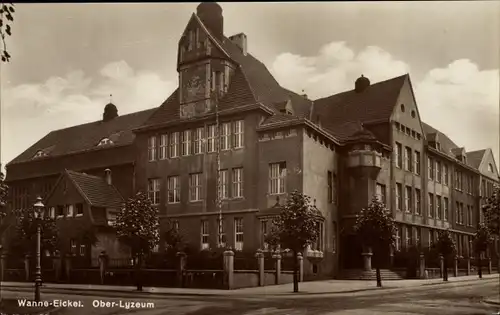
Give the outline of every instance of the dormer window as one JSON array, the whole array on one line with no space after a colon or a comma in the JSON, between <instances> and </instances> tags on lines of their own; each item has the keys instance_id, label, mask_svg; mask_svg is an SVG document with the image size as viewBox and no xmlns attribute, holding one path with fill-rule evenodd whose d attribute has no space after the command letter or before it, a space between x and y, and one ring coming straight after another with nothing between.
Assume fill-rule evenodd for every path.
<instances>
[{"instance_id":1,"label":"dormer window","mask_svg":"<svg viewBox=\"0 0 500 315\"><path fill-rule=\"evenodd\" d=\"M35 155L34 154L33 159L42 157L46 156L45 152L41 150L40 150L38 151L37 151Z\"/></svg>"},{"instance_id":2,"label":"dormer window","mask_svg":"<svg viewBox=\"0 0 500 315\"><path fill-rule=\"evenodd\" d=\"M103 138L98 144L98 146L108 145L112 145L113 143L113 141L108 138Z\"/></svg>"}]
</instances>

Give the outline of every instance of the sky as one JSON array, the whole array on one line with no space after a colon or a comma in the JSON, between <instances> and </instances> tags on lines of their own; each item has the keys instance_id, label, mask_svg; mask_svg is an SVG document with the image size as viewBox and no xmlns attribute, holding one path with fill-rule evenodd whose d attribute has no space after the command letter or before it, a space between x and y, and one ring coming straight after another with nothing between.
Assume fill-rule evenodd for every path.
<instances>
[{"instance_id":1,"label":"sky","mask_svg":"<svg viewBox=\"0 0 500 315\"><path fill-rule=\"evenodd\" d=\"M226 37L243 31L248 36L248 51L266 64L281 85L299 93L303 90L313 99L352 89L356 78L363 74L373 83L406 73L410 74L422 120L447 134L454 142L470 151L491 147L499 164L499 125L500 1L428 2L221 3L224 16L224 30ZM0 73L1 127L0 161L4 165L52 130L101 119L104 107L111 99L121 114L159 106L177 86L176 58L178 41L197 3L100 4L96 3L48 4L16 4L12 38L7 39L7 47L13 57L10 63L1 65Z\"/></svg>"}]
</instances>

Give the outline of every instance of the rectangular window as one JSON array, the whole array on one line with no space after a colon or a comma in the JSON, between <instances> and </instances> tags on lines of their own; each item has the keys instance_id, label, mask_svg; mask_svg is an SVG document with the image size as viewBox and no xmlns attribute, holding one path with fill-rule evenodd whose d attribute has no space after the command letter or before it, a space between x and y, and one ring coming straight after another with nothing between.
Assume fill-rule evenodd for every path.
<instances>
[{"instance_id":1,"label":"rectangular window","mask_svg":"<svg viewBox=\"0 0 500 315\"><path fill-rule=\"evenodd\" d=\"M441 183L442 174L441 171L441 163L440 161L436 161L436 181L439 183Z\"/></svg>"},{"instance_id":2,"label":"rectangular window","mask_svg":"<svg viewBox=\"0 0 500 315\"><path fill-rule=\"evenodd\" d=\"M417 215L421 215L422 214L421 201L421 193L420 189L415 189L415 212Z\"/></svg>"},{"instance_id":3,"label":"rectangular window","mask_svg":"<svg viewBox=\"0 0 500 315\"><path fill-rule=\"evenodd\" d=\"M183 156L187 156L191 154L191 130L186 130L181 133L182 138L181 155Z\"/></svg>"},{"instance_id":4,"label":"rectangular window","mask_svg":"<svg viewBox=\"0 0 500 315\"><path fill-rule=\"evenodd\" d=\"M152 204L157 205L160 203L160 179L149 179L148 182L148 196L152 203Z\"/></svg>"},{"instance_id":5,"label":"rectangular window","mask_svg":"<svg viewBox=\"0 0 500 315\"><path fill-rule=\"evenodd\" d=\"M408 248L411 244L411 232L409 227L408 226L404 226L405 242L405 247Z\"/></svg>"},{"instance_id":6,"label":"rectangular window","mask_svg":"<svg viewBox=\"0 0 500 315\"><path fill-rule=\"evenodd\" d=\"M403 196L402 195L403 193L402 184L398 183L396 183L396 209L399 211L403 210L402 209L402 200Z\"/></svg>"},{"instance_id":7,"label":"rectangular window","mask_svg":"<svg viewBox=\"0 0 500 315\"><path fill-rule=\"evenodd\" d=\"M460 217L461 221L460 222L461 224L465 224L465 220L464 205L463 203L460 203Z\"/></svg>"},{"instance_id":8,"label":"rectangular window","mask_svg":"<svg viewBox=\"0 0 500 315\"><path fill-rule=\"evenodd\" d=\"M434 160L429 157L427 158L428 168L428 179L430 180L434 180Z\"/></svg>"},{"instance_id":9,"label":"rectangular window","mask_svg":"<svg viewBox=\"0 0 500 315\"><path fill-rule=\"evenodd\" d=\"M243 148L244 144L244 122L243 120L240 120L233 122L233 148L236 149Z\"/></svg>"},{"instance_id":10,"label":"rectangular window","mask_svg":"<svg viewBox=\"0 0 500 315\"><path fill-rule=\"evenodd\" d=\"M270 180L269 187L269 194L280 194L285 193L285 183L287 170L286 167L286 162L282 162L276 163L269 164L269 176Z\"/></svg>"},{"instance_id":11,"label":"rectangular window","mask_svg":"<svg viewBox=\"0 0 500 315\"><path fill-rule=\"evenodd\" d=\"M241 218L235 218L234 221L234 230L235 240L234 245L235 243L235 249L239 251L243 250L243 240L244 242L243 235L243 219Z\"/></svg>"},{"instance_id":12,"label":"rectangular window","mask_svg":"<svg viewBox=\"0 0 500 315\"><path fill-rule=\"evenodd\" d=\"M190 174L190 183L189 181L190 189L190 201L194 202L203 200L202 199L202 175L201 173L198 173L194 174Z\"/></svg>"},{"instance_id":13,"label":"rectangular window","mask_svg":"<svg viewBox=\"0 0 500 315\"><path fill-rule=\"evenodd\" d=\"M71 205L66 205L66 216L68 217L72 217L74 216L74 212L73 209L74 211L73 205L69 204Z\"/></svg>"},{"instance_id":14,"label":"rectangular window","mask_svg":"<svg viewBox=\"0 0 500 315\"><path fill-rule=\"evenodd\" d=\"M151 161L155 161L157 156L157 140L156 136L150 136L148 140L148 160Z\"/></svg>"},{"instance_id":15,"label":"rectangular window","mask_svg":"<svg viewBox=\"0 0 500 315\"><path fill-rule=\"evenodd\" d=\"M167 178L168 184L168 188L167 186L168 194L168 203L180 203L180 180L179 176L171 176Z\"/></svg>"},{"instance_id":16,"label":"rectangular window","mask_svg":"<svg viewBox=\"0 0 500 315\"><path fill-rule=\"evenodd\" d=\"M202 220L201 223L201 249L204 250L209 248L209 221L207 220Z\"/></svg>"},{"instance_id":17,"label":"rectangular window","mask_svg":"<svg viewBox=\"0 0 500 315\"><path fill-rule=\"evenodd\" d=\"M233 184L232 191L232 197L235 198L243 198L243 168L234 168L232 171L232 186Z\"/></svg>"},{"instance_id":18,"label":"rectangular window","mask_svg":"<svg viewBox=\"0 0 500 315\"><path fill-rule=\"evenodd\" d=\"M219 184L218 195L221 200L229 198L228 179L228 171L226 170L220 170L219 173Z\"/></svg>"},{"instance_id":19,"label":"rectangular window","mask_svg":"<svg viewBox=\"0 0 500 315\"><path fill-rule=\"evenodd\" d=\"M81 244L80 247L80 256L86 256L86 246L85 244Z\"/></svg>"},{"instance_id":20,"label":"rectangular window","mask_svg":"<svg viewBox=\"0 0 500 315\"><path fill-rule=\"evenodd\" d=\"M447 165L443 165L443 182L445 185L449 185L449 176L448 167Z\"/></svg>"},{"instance_id":21,"label":"rectangular window","mask_svg":"<svg viewBox=\"0 0 500 315\"><path fill-rule=\"evenodd\" d=\"M411 213L413 204L412 201L412 187L408 186L406 186L405 189L405 208L406 212Z\"/></svg>"},{"instance_id":22,"label":"rectangular window","mask_svg":"<svg viewBox=\"0 0 500 315\"><path fill-rule=\"evenodd\" d=\"M76 207L76 216L83 216L83 204L81 203L77 203L75 207Z\"/></svg>"},{"instance_id":23,"label":"rectangular window","mask_svg":"<svg viewBox=\"0 0 500 315\"><path fill-rule=\"evenodd\" d=\"M386 186L378 183L376 185L376 194L379 201L385 204L386 204Z\"/></svg>"},{"instance_id":24,"label":"rectangular window","mask_svg":"<svg viewBox=\"0 0 500 315\"><path fill-rule=\"evenodd\" d=\"M444 221L448 221L449 219L449 201L447 197L444 197L443 200L443 215Z\"/></svg>"},{"instance_id":25,"label":"rectangular window","mask_svg":"<svg viewBox=\"0 0 500 315\"><path fill-rule=\"evenodd\" d=\"M332 229L332 252L335 253L337 252L337 222L333 222Z\"/></svg>"},{"instance_id":26,"label":"rectangular window","mask_svg":"<svg viewBox=\"0 0 500 315\"><path fill-rule=\"evenodd\" d=\"M395 147L395 153L396 167L401 168L402 168L402 146L400 143L396 142Z\"/></svg>"},{"instance_id":27,"label":"rectangular window","mask_svg":"<svg viewBox=\"0 0 500 315\"><path fill-rule=\"evenodd\" d=\"M402 247L402 241L403 237L402 236L402 228L399 226L397 226L396 231L396 242L395 246L396 251L400 251Z\"/></svg>"},{"instance_id":28,"label":"rectangular window","mask_svg":"<svg viewBox=\"0 0 500 315\"><path fill-rule=\"evenodd\" d=\"M50 218L55 218L56 216L56 208L54 207L50 207L49 214Z\"/></svg>"},{"instance_id":29,"label":"rectangular window","mask_svg":"<svg viewBox=\"0 0 500 315\"><path fill-rule=\"evenodd\" d=\"M215 152L217 151L216 144L217 146L216 139L216 125L210 125L209 127L208 125L207 144L207 152L210 153Z\"/></svg>"},{"instance_id":30,"label":"rectangular window","mask_svg":"<svg viewBox=\"0 0 500 315\"><path fill-rule=\"evenodd\" d=\"M474 206L469 206L469 226L474 226Z\"/></svg>"},{"instance_id":31,"label":"rectangular window","mask_svg":"<svg viewBox=\"0 0 500 315\"><path fill-rule=\"evenodd\" d=\"M261 249L266 250L269 248L269 245L265 242L266 236L269 231L268 222L269 224L268 220L261 220L261 227L260 231L261 241Z\"/></svg>"},{"instance_id":32,"label":"rectangular window","mask_svg":"<svg viewBox=\"0 0 500 315\"><path fill-rule=\"evenodd\" d=\"M412 172L413 170L413 166L412 149L409 147L405 147L405 169L408 171Z\"/></svg>"},{"instance_id":33,"label":"rectangular window","mask_svg":"<svg viewBox=\"0 0 500 315\"><path fill-rule=\"evenodd\" d=\"M415 151L414 160L415 158L415 174L420 175L421 171L421 164L420 159L421 161L420 153L419 151Z\"/></svg>"},{"instance_id":34,"label":"rectangular window","mask_svg":"<svg viewBox=\"0 0 500 315\"><path fill-rule=\"evenodd\" d=\"M70 242L70 252L72 255L76 255L77 247L76 241L75 239L71 239Z\"/></svg>"},{"instance_id":35,"label":"rectangular window","mask_svg":"<svg viewBox=\"0 0 500 315\"><path fill-rule=\"evenodd\" d=\"M437 195L436 196L436 211L437 219L442 220L443 216L442 211L442 197Z\"/></svg>"},{"instance_id":36,"label":"rectangular window","mask_svg":"<svg viewBox=\"0 0 500 315\"><path fill-rule=\"evenodd\" d=\"M435 214L434 195L430 193L428 195L429 213L430 214L428 214L430 218L434 218L435 216Z\"/></svg>"},{"instance_id":37,"label":"rectangular window","mask_svg":"<svg viewBox=\"0 0 500 315\"><path fill-rule=\"evenodd\" d=\"M313 250L322 251L324 251L324 223L322 222L318 222L317 224L319 232L318 237L316 241L313 245Z\"/></svg>"},{"instance_id":38,"label":"rectangular window","mask_svg":"<svg viewBox=\"0 0 500 315\"><path fill-rule=\"evenodd\" d=\"M221 148L220 148L222 151L231 149L230 148L230 135L231 137L230 130L231 124L229 123L223 123L221 124L220 137L220 142Z\"/></svg>"},{"instance_id":39,"label":"rectangular window","mask_svg":"<svg viewBox=\"0 0 500 315\"><path fill-rule=\"evenodd\" d=\"M416 235L415 239L416 243L415 243L418 247L421 243L421 229L420 227L416 227Z\"/></svg>"},{"instance_id":40,"label":"rectangular window","mask_svg":"<svg viewBox=\"0 0 500 315\"><path fill-rule=\"evenodd\" d=\"M456 219L455 217L455 221L458 225L460 222L460 209L459 202L456 202L455 206L456 206L455 213Z\"/></svg>"},{"instance_id":41,"label":"rectangular window","mask_svg":"<svg viewBox=\"0 0 500 315\"><path fill-rule=\"evenodd\" d=\"M57 216L58 218L63 217L64 217L64 206L60 205L58 205L57 208Z\"/></svg>"},{"instance_id":42,"label":"rectangular window","mask_svg":"<svg viewBox=\"0 0 500 315\"><path fill-rule=\"evenodd\" d=\"M194 154L202 154L204 151L204 145L203 147L204 139L204 128L202 127L195 129L194 134L194 144L193 148Z\"/></svg>"},{"instance_id":43,"label":"rectangular window","mask_svg":"<svg viewBox=\"0 0 500 315\"><path fill-rule=\"evenodd\" d=\"M225 225L225 221L226 220L222 219L223 220L217 219L217 235L218 243L219 247L225 247L226 245L226 240Z\"/></svg>"},{"instance_id":44,"label":"rectangular window","mask_svg":"<svg viewBox=\"0 0 500 315\"><path fill-rule=\"evenodd\" d=\"M175 158L179 156L179 132L174 132L169 135L169 149L170 149L169 153L169 157L171 158Z\"/></svg>"},{"instance_id":45,"label":"rectangular window","mask_svg":"<svg viewBox=\"0 0 500 315\"><path fill-rule=\"evenodd\" d=\"M159 159L161 160L165 160L168 156L168 135L166 134L164 134L160 136L160 154Z\"/></svg>"}]
</instances>

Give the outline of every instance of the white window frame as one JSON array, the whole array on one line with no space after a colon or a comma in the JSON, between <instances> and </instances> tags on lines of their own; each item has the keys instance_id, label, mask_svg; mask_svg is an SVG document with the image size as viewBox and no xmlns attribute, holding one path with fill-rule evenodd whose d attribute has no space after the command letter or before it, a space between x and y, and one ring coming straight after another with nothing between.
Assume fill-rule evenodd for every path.
<instances>
[{"instance_id":1,"label":"white window frame","mask_svg":"<svg viewBox=\"0 0 500 315\"><path fill-rule=\"evenodd\" d=\"M238 120L233 122L233 148L235 149L239 149L244 147L244 120Z\"/></svg>"},{"instance_id":2,"label":"white window frame","mask_svg":"<svg viewBox=\"0 0 500 315\"><path fill-rule=\"evenodd\" d=\"M219 176L220 184L218 193L221 200L227 199L229 198L229 194L228 175L228 170L226 169L224 170L220 170L219 172Z\"/></svg>"},{"instance_id":3,"label":"white window frame","mask_svg":"<svg viewBox=\"0 0 500 315\"><path fill-rule=\"evenodd\" d=\"M226 151L231 149L231 145L230 141L231 137L231 123L229 122L225 122L220 125L220 150L222 151Z\"/></svg>"},{"instance_id":4,"label":"white window frame","mask_svg":"<svg viewBox=\"0 0 500 315\"><path fill-rule=\"evenodd\" d=\"M449 221L449 199L447 197L443 197L443 220L445 221Z\"/></svg>"},{"instance_id":5,"label":"white window frame","mask_svg":"<svg viewBox=\"0 0 500 315\"><path fill-rule=\"evenodd\" d=\"M66 217L74 217L74 206L71 204L69 204L65 206L65 211L66 213L65 212Z\"/></svg>"},{"instance_id":6,"label":"white window frame","mask_svg":"<svg viewBox=\"0 0 500 315\"><path fill-rule=\"evenodd\" d=\"M422 209L421 190L417 188L414 190L415 202L415 214L417 215L421 215L422 213Z\"/></svg>"},{"instance_id":7,"label":"white window frame","mask_svg":"<svg viewBox=\"0 0 500 315\"><path fill-rule=\"evenodd\" d=\"M405 147L404 151L405 159L405 170L411 172L413 168L413 156L412 158L413 153L412 149L409 147Z\"/></svg>"},{"instance_id":8,"label":"white window frame","mask_svg":"<svg viewBox=\"0 0 500 315\"><path fill-rule=\"evenodd\" d=\"M403 166L403 159L402 144L398 142L396 142L395 145L395 157L396 167L398 168L402 168Z\"/></svg>"},{"instance_id":9,"label":"white window frame","mask_svg":"<svg viewBox=\"0 0 500 315\"><path fill-rule=\"evenodd\" d=\"M216 125L209 125L207 129L207 151L208 153L212 153L217 151L217 149L216 144L217 146L216 137L217 132L216 129Z\"/></svg>"},{"instance_id":10,"label":"white window frame","mask_svg":"<svg viewBox=\"0 0 500 315\"><path fill-rule=\"evenodd\" d=\"M440 161L436 161L436 165L435 166L436 170L435 179L437 183L441 183L442 181L442 163Z\"/></svg>"},{"instance_id":11,"label":"white window frame","mask_svg":"<svg viewBox=\"0 0 500 315\"><path fill-rule=\"evenodd\" d=\"M85 256L86 254L86 245L84 244L80 244L79 251L80 256Z\"/></svg>"},{"instance_id":12,"label":"white window frame","mask_svg":"<svg viewBox=\"0 0 500 315\"><path fill-rule=\"evenodd\" d=\"M79 217L83 216L84 212L84 208L83 203L77 203L75 206L75 216L78 217ZM78 213L78 209L77 205L81 205L82 213Z\"/></svg>"},{"instance_id":13,"label":"white window frame","mask_svg":"<svg viewBox=\"0 0 500 315\"><path fill-rule=\"evenodd\" d=\"M180 192L180 177L178 176L170 176L167 178L168 186L167 184L168 198L168 203L171 204L176 204L180 203L181 199Z\"/></svg>"},{"instance_id":14,"label":"white window frame","mask_svg":"<svg viewBox=\"0 0 500 315\"><path fill-rule=\"evenodd\" d=\"M232 197L235 198L243 198L243 179L244 181L243 174L243 168L233 168L232 171Z\"/></svg>"},{"instance_id":15,"label":"white window frame","mask_svg":"<svg viewBox=\"0 0 500 315\"><path fill-rule=\"evenodd\" d=\"M445 185L449 185L449 178L448 169L448 165L444 164L443 165L443 184Z\"/></svg>"},{"instance_id":16,"label":"white window frame","mask_svg":"<svg viewBox=\"0 0 500 315\"><path fill-rule=\"evenodd\" d=\"M400 226L397 226L396 229L396 236L395 249L396 251L400 251L402 246L402 238L401 240L402 231Z\"/></svg>"},{"instance_id":17,"label":"white window frame","mask_svg":"<svg viewBox=\"0 0 500 315\"><path fill-rule=\"evenodd\" d=\"M169 157L171 158L175 158L179 157L179 132L174 132L169 135Z\"/></svg>"},{"instance_id":18,"label":"white window frame","mask_svg":"<svg viewBox=\"0 0 500 315\"><path fill-rule=\"evenodd\" d=\"M429 207L428 216L430 218L435 218L435 195L431 193L428 193L428 203Z\"/></svg>"},{"instance_id":19,"label":"white window frame","mask_svg":"<svg viewBox=\"0 0 500 315\"><path fill-rule=\"evenodd\" d=\"M269 164L269 194L272 195L284 194L286 190L286 179L287 171L286 162L278 162Z\"/></svg>"},{"instance_id":20,"label":"white window frame","mask_svg":"<svg viewBox=\"0 0 500 315\"><path fill-rule=\"evenodd\" d=\"M151 161L156 161L157 155L157 139L156 135L154 136L150 136L148 139L148 161L153 162Z\"/></svg>"},{"instance_id":21,"label":"white window frame","mask_svg":"<svg viewBox=\"0 0 500 315\"><path fill-rule=\"evenodd\" d=\"M234 238L235 250L239 251L243 251L244 239L243 219L244 218L235 218L234 221Z\"/></svg>"},{"instance_id":22,"label":"white window frame","mask_svg":"<svg viewBox=\"0 0 500 315\"><path fill-rule=\"evenodd\" d=\"M163 160L168 158L168 134L164 134L160 135L159 156L159 160Z\"/></svg>"},{"instance_id":23,"label":"white window frame","mask_svg":"<svg viewBox=\"0 0 500 315\"><path fill-rule=\"evenodd\" d=\"M436 195L435 198L435 215L437 219L442 220L443 220L442 205L442 196L438 195Z\"/></svg>"},{"instance_id":24,"label":"white window frame","mask_svg":"<svg viewBox=\"0 0 500 315\"><path fill-rule=\"evenodd\" d=\"M50 207L49 214L50 218L55 218L56 216L56 207Z\"/></svg>"},{"instance_id":25,"label":"white window frame","mask_svg":"<svg viewBox=\"0 0 500 315\"><path fill-rule=\"evenodd\" d=\"M217 240L219 247L225 247L226 245L226 240L225 225L225 221L223 218L222 221L219 219L217 219ZM222 232L221 230L222 228Z\"/></svg>"},{"instance_id":26,"label":"white window frame","mask_svg":"<svg viewBox=\"0 0 500 315\"><path fill-rule=\"evenodd\" d=\"M182 132L181 152L182 157L183 156L189 156L191 153L191 141L192 131L190 130L186 130Z\"/></svg>"},{"instance_id":27,"label":"white window frame","mask_svg":"<svg viewBox=\"0 0 500 315\"><path fill-rule=\"evenodd\" d=\"M263 220L260 220L260 226L261 248L262 250L267 251L269 248L269 244L265 241L266 235L269 231L269 220L265 219L261 219Z\"/></svg>"},{"instance_id":28,"label":"white window frame","mask_svg":"<svg viewBox=\"0 0 500 315\"><path fill-rule=\"evenodd\" d=\"M153 178L148 180L148 197L153 205L158 205L160 202L160 179L156 178Z\"/></svg>"},{"instance_id":29,"label":"white window frame","mask_svg":"<svg viewBox=\"0 0 500 315\"><path fill-rule=\"evenodd\" d=\"M411 213L412 211L413 204L412 203L412 198L413 190L411 186L405 186L405 210L407 213Z\"/></svg>"},{"instance_id":30,"label":"white window frame","mask_svg":"<svg viewBox=\"0 0 500 315\"><path fill-rule=\"evenodd\" d=\"M415 162L414 168L414 172L416 175L420 175L421 173L421 158L420 153L419 151L415 151L414 154L414 164Z\"/></svg>"},{"instance_id":31,"label":"white window frame","mask_svg":"<svg viewBox=\"0 0 500 315\"><path fill-rule=\"evenodd\" d=\"M195 174L190 174L190 179L189 183L190 189L190 201L193 202L203 201L202 194L202 186L203 188L202 181L202 173L193 173Z\"/></svg>"},{"instance_id":32,"label":"white window frame","mask_svg":"<svg viewBox=\"0 0 500 315\"><path fill-rule=\"evenodd\" d=\"M202 220L201 223L201 240L200 238L201 244L201 249L204 250L209 249L209 221L207 220Z\"/></svg>"},{"instance_id":33,"label":"white window frame","mask_svg":"<svg viewBox=\"0 0 500 315\"><path fill-rule=\"evenodd\" d=\"M432 181L434 181L435 178L434 169L435 166L434 161L432 158L428 157L427 159L428 165L427 164L428 170L428 179Z\"/></svg>"},{"instance_id":34,"label":"white window frame","mask_svg":"<svg viewBox=\"0 0 500 315\"><path fill-rule=\"evenodd\" d=\"M396 210L398 211L402 211L402 207L403 195L402 197L403 191L403 185L400 183L396 183Z\"/></svg>"},{"instance_id":35,"label":"white window frame","mask_svg":"<svg viewBox=\"0 0 500 315\"><path fill-rule=\"evenodd\" d=\"M203 154L204 130L204 128L203 127L199 127L194 130L194 137L193 154Z\"/></svg>"}]
</instances>

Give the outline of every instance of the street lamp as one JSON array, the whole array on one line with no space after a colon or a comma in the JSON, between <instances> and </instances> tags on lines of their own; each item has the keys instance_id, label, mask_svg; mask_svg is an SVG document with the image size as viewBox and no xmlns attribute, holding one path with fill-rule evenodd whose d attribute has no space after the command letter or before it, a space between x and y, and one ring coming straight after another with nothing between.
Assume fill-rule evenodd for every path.
<instances>
[{"instance_id":1,"label":"street lamp","mask_svg":"<svg viewBox=\"0 0 500 315\"><path fill-rule=\"evenodd\" d=\"M42 203L42 199L39 195L36 200L36 203L33 205L34 209L34 214L36 223L37 231L36 254L36 260L35 283L35 301L40 301L40 289L42 284L41 265L41 221L43 217L44 213L44 204Z\"/></svg>"}]
</instances>

